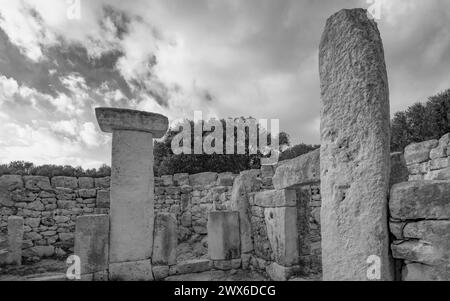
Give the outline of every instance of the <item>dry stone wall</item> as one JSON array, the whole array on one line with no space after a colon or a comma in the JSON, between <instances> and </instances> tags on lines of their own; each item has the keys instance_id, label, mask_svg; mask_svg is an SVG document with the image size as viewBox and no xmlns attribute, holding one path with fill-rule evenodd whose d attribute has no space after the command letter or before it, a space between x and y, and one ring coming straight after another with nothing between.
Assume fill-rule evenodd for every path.
<instances>
[{"instance_id":1,"label":"dry stone wall","mask_svg":"<svg viewBox=\"0 0 450 301\"><path fill-rule=\"evenodd\" d=\"M96 179L85 177L80 178L66 177L55 177L51 178L40 176L2 175L0 179L0 232L7 233L8 216L20 216L24 218L24 239L22 244L23 256L26 260L37 260L42 257L56 256L64 256L68 253L73 253L75 223L78 216L96 213L108 213L109 203L109 177Z\"/></svg>"},{"instance_id":2,"label":"dry stone wall","mask_svg":"<svg viewBox=\"0 0 450 301\"><path fill-rule=\"evenodd\" d=\"M450 280L450 179L449 150L450 134L446 134L439 140L433 140L412 144L405 148L404 157L409 173L409 181L398 183L393 186L391 190L389 206L390 210L390 230L394 239L391 245L392 256L399 261L398 269L399 279L406 281L431 280Z\"/></svg>"}]
</instances>

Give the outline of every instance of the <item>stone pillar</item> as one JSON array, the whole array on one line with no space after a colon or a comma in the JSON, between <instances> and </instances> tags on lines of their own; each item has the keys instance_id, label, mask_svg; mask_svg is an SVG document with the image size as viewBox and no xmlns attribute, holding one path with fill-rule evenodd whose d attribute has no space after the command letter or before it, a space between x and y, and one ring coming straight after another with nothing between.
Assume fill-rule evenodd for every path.
<instances>
[{"instance_id":1,"label":"stone pillar","mask_svg":"<svg viewBox=\"0 0 450 301\"><path fill-rule=\"evenodd\" d=\"M321 41L319 54L322 106L321 117L321 151L320 155L322 206L321 210L323 275L324 280L392 280L392 271L389 253L389 239L387 213L387 199L389 186L390 162L390 123L388 83L382 41L375 22L368 19L366 10L359 9L339 11L328 19Z\"/></svg>"},{"instance_id":2,"label":"stone pillar","mask_svg":"<svg viewBox=\"0 0 450 301\"><path fill-rule=\"evenodd\" d=\"M113 133L112 146L112 167L110 197L110 245L109 249L110 275L113 279L136 280L152 280L151 265L151 259L153 239L154 217L154 197L153 154L153 138L161 138L166 132L168 128L168 119L162 115L146 112L113 108L96 108L96 116L101 129L105 132Z\"/></svg>"},{"instance_id":3,"label":"stone pillar","mask_svg":"<svg viewBox=\"0 0 450 301\"><path fill-rule=\"evenodd\" d=\"M240 258L240 242L239 219L239 212L235 211L212 211L209 213L207 226L208 232L208 252L211 260L228 260Z\"/></svg>"},{"instance_id":4,"label":"stone pillar","mask_svg":"<svg viewBox=\"0 0 450 301\"><path fill-rule=\"evenodd\" d=\"M8 264L21 265L22 261L22 246L24 230L24 222L23 217L15 216L10 216L8 219L8 255L7 260Z\"/></svg>"},{"instance_id":5,"label":"stone pillar","mask_svg":"<svg viewBox=\"0 0 450 301\"><path fill-rule=\"evenodd\" d=\"M96 273L104 273L108 270L109 242L109 215L85 215L83 216L79 216L76 221L75 238L74 254L80 257L81 268L80 272L83 277L93 276L90 278L95 278Z\"/></svg>"}]
</instances>

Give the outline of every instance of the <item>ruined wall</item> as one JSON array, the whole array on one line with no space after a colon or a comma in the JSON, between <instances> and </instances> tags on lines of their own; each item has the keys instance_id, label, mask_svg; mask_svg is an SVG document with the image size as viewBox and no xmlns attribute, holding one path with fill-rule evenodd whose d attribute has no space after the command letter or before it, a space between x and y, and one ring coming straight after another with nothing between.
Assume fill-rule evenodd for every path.
<instances>
[{"instance_id":1,"label":"ruined wall","mask_svg":"<svg viewBox=\"0 0 450 301\"><path fill-rule=\"evenodd\" d=\"M409 173L409 181L428 180L450 180L450 148L448 148L450 140L450 134L446 134L439 140L432 140L419 143L415 143L410 145L405 148L404 155Z\"/></svg>"},{"instance_id":2,"label":"ruined wall","mask_svg":"<svg viewBox=\"0 0 450 301\"><path fill-rule=\"evenodd\" d=\"M5 233L7 229L7 221L9 216L15 215L24 217L24 224L23 257L29 260L37 260L41 257L47 257L55 255L64 256L68 253L73 253L75 222L78 216L95 213L107 213L109 206L109 177L96 179L85 177L80 178L66 177L55 177L51 178L40 176L2 175L0 179L0 232Z\"/></svg>"},{"instance_id":3,"label":"ruined wall","mask_svg":"<svg viewBox=\"0 0 450 301\"><path fill-rule=\"evenodd\" d=\"M391 189L389 206L390 210L390 230L394 239L391 245L392 255L399 263L398 269L399 279L406 281L429 280L450 280L450 181L449 148L450 133L439 139L412 144L406 147L404 154L409 173L409 181L396 184Z\"/></svg>"}]
</instances>

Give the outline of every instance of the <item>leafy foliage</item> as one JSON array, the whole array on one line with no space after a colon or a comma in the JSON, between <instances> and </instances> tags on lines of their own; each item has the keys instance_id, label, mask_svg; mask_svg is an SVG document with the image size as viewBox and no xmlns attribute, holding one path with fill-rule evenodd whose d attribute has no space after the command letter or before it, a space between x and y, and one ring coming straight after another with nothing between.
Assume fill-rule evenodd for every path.
<instances>
[{"instance_id":1,"label":"leafy foliage","mask_svg":"<svg viewBox=\"0 0 450 301\"><path fill-rule=\"evenodd\" d=\"M97 178L98 177L103 177L110 176L111 172L111 168L107 165L103 165L97 169L89 169L85 170L81 167L74 167L67 165L41 165L35 166L32 162L18 161L14 161L8 164L4 164L0 165L0 175L10 174L19 175L32 175L52 177L55 176L61 176L82 177L84 176Z\"/></svg>"},{"instance_id":2,"label":"leafy foliage","mask_svg":"<svg viewBox=\"0 0 450 301\"><path fill-rule=\"evenodd\" d=\"M391 123L391 130L392 134L391 139L391 151L402 151L409 144L433 139L437 139L450 132L450 89L445 91L429 98L425 104L417 103L411 106L405 111L396 113Z\"/></svg>"}]
</instances>

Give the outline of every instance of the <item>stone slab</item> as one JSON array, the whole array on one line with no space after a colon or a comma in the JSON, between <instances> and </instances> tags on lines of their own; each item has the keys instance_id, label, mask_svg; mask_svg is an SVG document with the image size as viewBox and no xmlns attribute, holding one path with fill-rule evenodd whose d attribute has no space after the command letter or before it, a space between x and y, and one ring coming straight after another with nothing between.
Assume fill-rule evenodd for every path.
<instances>
[{"instance_id":1,"label":"stone slab","mask_svg":"<svg viewBox=\"0 0 450 301\"><path fill-rule=\"evenodd\" d=\"M167 117L155 113L118 108L95 108L96 117L102 131L110 133L116 130L138 131L151 133L154 138L160 138L165 135L168 128L168 121Z\"/></svg>"},{"instance_id":2,"label":"stone slab","mask_svg":"<svg viewBox=\"0 0 450 301\"><path fill-rule=\"evenodd\" d=\"M208 234L208 253L211 260L228 260L240 258L240 241L239 218L239 212L235 211L234 212L226 211L211 211L209 214L207 226Z\"/></svg>"},{"instance_id":3,"label":"stone slab","mask_svg":"<svg viewBox=\"0 0 450 301\"><path fill-rule=\"evenodd\" d=\"M178 242L177 237L177 220L175 215L170 213L158 213L155 218L154 239L153 248L152 263L155 265L172 265L176 264L176 256L177 258L176 250Z\"/></svg>"},{"instance_id":4,"label":"stone slab","mask_svg":"<svg viewBox=\"0 0 450 301\"><path fill-rule=\"evenodd\" d=\"M24 231L24 221L23 217L17 216L9 216L8 219L8 225L7 229L8 233L8 252L7 261L9 264L22 265L22 247Z\"/></svg>"},{"instance_id":5,"label":"stone slab","mask_svg":"<svg viewBox=\"0 0 450 301\"><path fill-rule=\"evenodd\" d=\"M296 194L295 189L284 189L280 190L271 190L263 191L255 193L254 204L258 206L267 208L280 207L295 207L297 203Z\"/></svg>"},{"instance_id":6,"label":"stone slab","mask_svg":"<svg viewBox=\"0 0 450 301\"><path fill-rule=\"evenodd\" d=\"M88 274L106 270L108 269L109 235L109 215L85 215L83 216L79 216L76 221L75 238L75 244L74 251L75 255L79 256L81 264L81 274Z\"/></svg>"}]
</instances>

